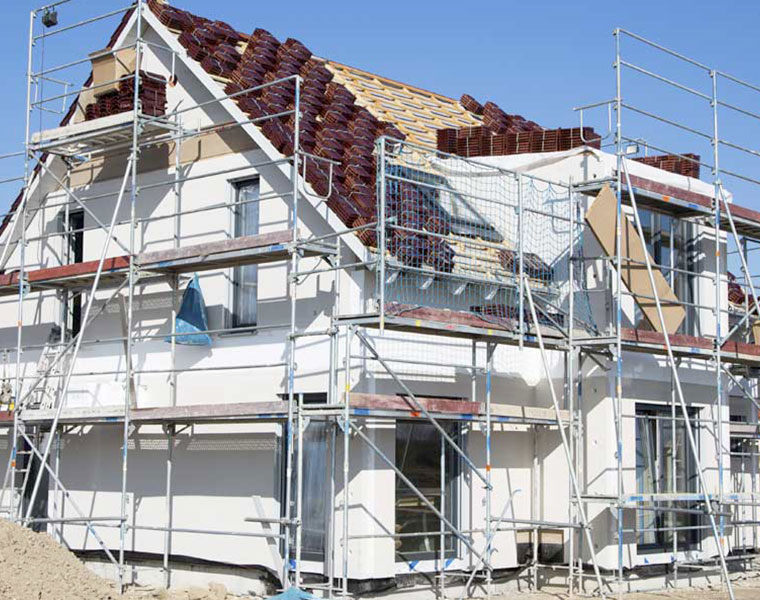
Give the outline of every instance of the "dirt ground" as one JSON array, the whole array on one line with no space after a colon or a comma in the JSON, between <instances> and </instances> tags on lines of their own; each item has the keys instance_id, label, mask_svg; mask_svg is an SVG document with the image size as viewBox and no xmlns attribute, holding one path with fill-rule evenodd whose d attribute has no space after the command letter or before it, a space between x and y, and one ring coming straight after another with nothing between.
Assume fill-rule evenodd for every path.
<instances>
[{"instance_id":1,"label":"dirt ground","mask_svg":"<svg viewBox=\"0 0 760 600\"><path fill-rule=\"evenodd\" d=\"M669 590L623 594L623 600L728 600L727 590L718 585L711 588L687 588L676 590ZM733 581L733 587L736 600L760 600L760 577ZM566 600L569 596L565 593L516 593L499 596L499 600ZM607 596L611 600L616 600L617 596L613 594ZM584 600L590 596L575 597L579 600Z\"/></svg>"}]
</instances>

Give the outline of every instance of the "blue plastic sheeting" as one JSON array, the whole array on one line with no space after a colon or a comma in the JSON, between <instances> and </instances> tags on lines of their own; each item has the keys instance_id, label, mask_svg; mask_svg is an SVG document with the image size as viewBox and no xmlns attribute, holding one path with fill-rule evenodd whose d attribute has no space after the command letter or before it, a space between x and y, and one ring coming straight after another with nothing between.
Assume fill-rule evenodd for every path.
<instances>
[{"instance_id":1,"label":"blue plastic sheeting","mask_svg":"<svg viewBox=\"0 0 760 600\"><path fill-rule=\"evenodd\" d=\"M176 335L176 343L185 345L206 346L211 346L211 337L206 333L199 333L208 330L208 322L206 306L199 283L197 273L185 290L179 312L176 319L176 333L181 335ZM167 336L164 341L171 342L171 336Z\"/></svg>"},{"instance_id":2,"label":"blue plastic sheeting","mask_svg":"<svg viewBox=\"0 0 760 600\"><path fill-rule=\"evenodd\" d=\"M273 596L268 600L323 600L311 594L296 587L291 587L281 593Z\"/></svg>"}]
</instances>

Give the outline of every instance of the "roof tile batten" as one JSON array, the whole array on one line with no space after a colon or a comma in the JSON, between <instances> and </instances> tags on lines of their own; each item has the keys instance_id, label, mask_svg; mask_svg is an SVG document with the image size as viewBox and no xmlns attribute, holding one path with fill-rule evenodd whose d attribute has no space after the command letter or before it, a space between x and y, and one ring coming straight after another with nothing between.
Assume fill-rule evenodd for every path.
<instances>
[{"instance_id":1,"label":"roof tile batten","mask_svg":"<svg viewBox=\"0 0 760 600\"><path fill-rule=\"evenodd\" d=\"M347 87L356 97L359 104L365 107L378 118L389 118L407 137L408 141L427 146L435 146L436 131L442 128L480 125L480 121L474 113L464 107L460 102L442 95L399 82L330 60L325 60L326 65L338 81Z\"/></svg>"}]
</instances>

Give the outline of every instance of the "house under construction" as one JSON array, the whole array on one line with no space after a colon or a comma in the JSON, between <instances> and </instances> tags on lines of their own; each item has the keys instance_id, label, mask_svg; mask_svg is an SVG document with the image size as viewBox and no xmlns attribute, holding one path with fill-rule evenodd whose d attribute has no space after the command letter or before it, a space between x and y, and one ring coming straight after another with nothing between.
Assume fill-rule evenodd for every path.
<instances>
[{"instance_id":1,"label":"house under construction","mask_svg":"<svg viewBox=\"0 0 760 600\"><path fill-rule=\"evenodd\" d=\"M760 213L741 205L759 182L752 164L760 150L731 137L730 119L754 120L758 87L621 29L615 31L615 97L577 109L578 124L554 130L465 95L455 100L314 55L297 39L280 40L252 24L243 30L152 0L67 22L73 2L63 0L30 13L25 148L3 158L24 160L24 175L0 181L11 206L0 228L1 460L6 467L0 501L3 516L50 534L119 583L189 584L222 579L232 591L264 593L295 586L325 597L403 593L466 597L561 586L571 594L608 596L623 591L720 583L730 598L734 573L752 571L758 554L760 307L749 268L760 237ZM654 87L699 105L684 123L670 101L660 113ZM68 58L71 37L93 40L90 55ZM111 40L88 34L89 28L112 22ZM672 76L672 64L689 71L685 80ZM634 103L635 91L645 90L649 104ZM738 89L744 104L723 93Z\"/></svg>"}]
</instances>

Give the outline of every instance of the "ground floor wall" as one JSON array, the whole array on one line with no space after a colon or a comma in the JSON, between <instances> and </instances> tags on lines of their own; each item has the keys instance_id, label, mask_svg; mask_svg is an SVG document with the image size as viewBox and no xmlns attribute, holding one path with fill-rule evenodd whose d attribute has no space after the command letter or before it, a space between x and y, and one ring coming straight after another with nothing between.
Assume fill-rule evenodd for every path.
<instances>
[{"instance_id":1,"label":"ground floor wall","mask_svg":"<svg viewBox=\"0 0 760 600\"><path fill-rule=\"evenodd\" d=\"M128 530L124 549L132 555L162 557L167 541L172 558L239 567L256 567L276 578L282 569L279 540L261 536L278 532L278 527L245 519L278 518L284 511L285 459L281 424L267 423L248 425L198 425L178 430L171 438L160 426L140 426L129 435L127 491ZM353 580L387 579L408 573L434 571L440 566L436 547L441 524L431 511L423 510L389 465L399 466L440 509L441 495L422 480L427 464L405 465L404 444L418 445L414 457L426 454L434 466L440 455L440 438L433 440L427 420L397 422L385 419L364 419L355 423L383 455L354 434L349 441L349 484L346 498L343 482L343 431L332 422L327 425L327 455L315 458L316 447L305 446L304 491L304 571L324 575L331 561L335 578L342 576L343 519L344 497L348 508L348 577ZM115 553L120 544L116 518L121 513L122 433L120 424L69 428L53 445L50 463L69 491L64 495L51 480L48 492L48 517L107 519L95 530L105 546ZM537 435L525 426L496 425L492 436L491 511L508 519L567 520L566 470L556 431L547 428ZM445 424L468 454L478 473L468 468L449 447L444 453L449 465L444 512L476 552L469 551L461 540L453 540L445 558L448 569L459 570L470 567L485 547L486 489L479 476L485 477L485 436L479 425ZM525 562L525 552L518 549L519 535L510 521L494 537L493 567L510 570ZM49 532L73 550L99 551L102 544L85 525L70 522L50 525ZM396 535L422 523L408 515L415 510L425 512L423 531L429 544L402 544ZM8 457L8 438L5 434L1 460ZM330 535L334 537L333 555L328 558ZM164 534L168 524L175 530L169 537ZM323 508L325 514L315 514L315 506Z\"/></svg>"},{"instance_id":2,"label":"ground floor wall","mask_svg":"<svg viewBox=\"0 0 760 600\"><path fill-rule=\"evenodd\" d=\"M357 417L352 421L376 449L355 432L349 435L348 488L344 484L344 430L337 420L309 417L305 431L302 571L309 577L348 576L352 582L391 582L440 570L440 521L395 474L398 467L462 533L460 539L447 530L443 566L451 574L468 570L485 548L487 504L493 517L505 517L494 537L492 567L519 580L532 563L532 521L542 521L539 556L542 563L565 562L575 555L588 567L592 556L580 533L562 525L578 518L564 449L556 426L496 422L492 428L490 470L487 466L484 424L475 420L438 420L465 451L471 466L446 445L423 416L404 419ZM167 547L171 564L194 580L221 571L242 582L251 579L275 585L283 567L279 525L259 522L284 516L287 475L283 425L274 421L251 424L198 424L166 429L154 424L131 427L127 452L127 533L124 543L129 563L153 577ZM647 422L656 433L659 414L672 416L672 388L667 369L652 364L656 378L625 377L622 404L615 399L613 373L587 364L576 397L581 428L567 430L572 444L580 442L580 455L571 457L578 470L597 558L608 579L619 565L615 500L619 491L617 452L621 452L622 493L628 497L654 490L642 487L642 429ZM121 423L67 427L51 452L51 464L69 491L65 495L50 481L47 513L51 518L108 518L96 530L104 545L115 553L120 543L116 517L121 513L122 433ZM710 561L718 551L704 521L690 546L656 548L650 541L652 520L629 499L623 511L623 565L633 586L651 584L645 572L666 572L674 560ZM720 477L717 445L715 390L706 371L684 373L684 390L697 441L698 456L710 494L717 494ZM538 406L550 405L549 387L543 381L528 387L524 379L495 375L492 402ZM724 492L754 490L753 474L729 456L728 405L723 405ZM79 523L51 524L47 530L72 549L102 556L101 545L93 532ZM469 394L470 378L453 369L448 388L417 375L414 392ZM755 549L756 524L733 529L726 518L722 525L726 550ZM395 393L387 377L376 371L372 377L352 379L356 388ZM0 436L0 462L7 463L10 443L7 432ZM700 491L693 481L676 481L676 491ZM688 445L681 439L676 445L677 460L685 461ZM621 410L620 445L615 424L616 410ZM478 379L474 393L482 402L485 390ZM348 511L348 540L343 529L343 509ZM750 522L753 510L742 507L742 518ZM552 383L561 395L565 383L558 379ZM216 402L231 401L231 396L216 394ZM206 378L208 392L214 389L212 378ZM484 479L494 488L488 498ZM344 572L343 545L348 545Z\"/></svg>"}]
</instances>

